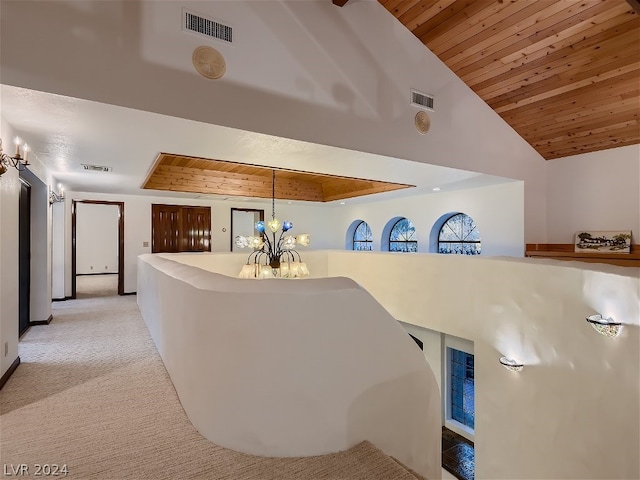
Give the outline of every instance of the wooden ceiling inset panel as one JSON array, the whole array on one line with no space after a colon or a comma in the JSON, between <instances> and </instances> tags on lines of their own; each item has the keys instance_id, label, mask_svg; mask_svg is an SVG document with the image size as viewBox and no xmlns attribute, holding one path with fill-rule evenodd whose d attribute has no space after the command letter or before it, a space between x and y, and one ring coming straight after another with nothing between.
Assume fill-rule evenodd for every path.
<instances>
[{"instance_id":1,"label":"wooden ceiling inset panel","mask_svg":"<svg viewBox=\"0 0 640 480\"><path fill-rule=\"evenodd\" d=\"M265 198L272 198L272 171L276 171L275 197L279 199L325 202L413 187L412 185L394 183L291 170L179 155L160 153L142 188L147 189L220 195Z\"/></svg>"},{"instance_id":2,"label":"wooden ceiling inset panel","mask_svg":"<svg viewBox=\"0 0 640 480\"><path fill-rule=\"evenodd\" d=\"M547 160L572 155L640 143L640 18L634 7L639 0L380 0L378 1L415 35Z\"/></svg>"}]
</instances>

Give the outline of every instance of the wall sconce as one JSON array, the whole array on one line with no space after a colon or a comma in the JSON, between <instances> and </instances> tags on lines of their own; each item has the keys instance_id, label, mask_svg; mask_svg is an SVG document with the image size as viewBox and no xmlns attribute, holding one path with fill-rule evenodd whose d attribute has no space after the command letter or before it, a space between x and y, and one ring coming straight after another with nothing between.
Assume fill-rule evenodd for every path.
<instances>
[{"instance_id":1,"label":"wall sconce","mask_svg":"<svg viewBox=\"0 0 640 480\"><path fill-rule=\"evenodd\" d=\"M14 142L16 146L16 152L14 157L7 154L3 153L2 142L0 138L0 176L4 174L10 166L15 168L19 171L24 171L29 164L27 160L27 153L29 149L28 145L22 141L19 137L16 137Z\"/></svg>"},{"instance_id":2,"label":"wall sconce","mask_svg":"<svg viewBox=\"0 0 640 480\"><path fill-rule=\"evenodd\" d=\"M610 337L614 337L618 336L622 328L622 324L614 321L610 318L604 318L599 314L594 314L586 317L586 321L590 323L593 328L601 334Z\"/></svg>"},{"instance_id":3,"label":"wall sconce","mask_svg":"<svg viewBox=\"0 0 640 480\"><path fill-rule=\"evenodd\" d=\"M64 190L61 184L58 184L58 189L59 193L57 193L52 189L50 189L49 194L49 203L51 204L64 201L65 197L64 196Z\"/></svg>"},{"instance_id":4,"label":"wall sconce","mask_svg":"<svg viewBox=\"0 0 640 480\"><path fill-rule=\"evenodd\" d=\"M499 361L503 366L509 370L514 372L518 372L522 370L524 366L524 365L512 359L505 357L507 356L502 356L499 360Z\"/></svg>"}]
</instances>

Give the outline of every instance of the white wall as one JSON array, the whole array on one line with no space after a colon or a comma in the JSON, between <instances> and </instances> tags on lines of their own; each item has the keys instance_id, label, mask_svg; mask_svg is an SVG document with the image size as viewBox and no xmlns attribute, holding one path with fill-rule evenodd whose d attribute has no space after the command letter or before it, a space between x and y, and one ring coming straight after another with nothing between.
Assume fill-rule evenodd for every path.
<instances>
[{"instance_id":1,"label":"white wall","mask_svg":"<svg viewBox=\"0 0 640 480\"><path fill-rule=\"evenodd\" d=\"M472 217L481 235L482 243L482 255L492 256L497 255L522 256L524 249L524 186L522 182L514 182L501 185L449 192L443 191L385 201L377 201L364 204L346 205L337 208L336 223L343 236L340 248L348 247L347 231L352 222L359 219L367 222L372 230L373 240L373 250L381 250L381 246L384 226L394 217L403 216L410 219L416 228L419 252L430 252L430 232L440 217L448 213L464 212Z\"/></svg>"},{"instance_id":2,"label":"white wall","mask_svg":"<svg viewBox=\"0 0 640 480\"><path fill-rule=\"evenodd\" d=\"M0 318L0 376L6 372L18 356L18 221L20 184L18 173L15 169L10 168L0 178ZM15 135L7 123L3 119L0 124L0 137L4 142L4 148L10 148L6 139L10 139ZM5 355L5 343L8 349ZM8 153L14 153L8 149Z\"/></svg>"},{"instance_id":3,"label":"white wall","mask_svg":"<svg viewBox=\"0 0 640 480\"><path fill-rule=\"evenodd\" d=\"M281 220L289 220L293 222L292 234L311 233L311 246L299 249L303 256L306 250L325 249L344 249L346 234L350 224L357 219L366 220L371 226L374 236L374 250L380 248L380 237L385 223L395 216L406 215L414 222L418 231L420 251L428 251L429 232L437 219L445 213L456 210L465 212L473 217L482 235L483 245L483 255L505 255L522 256L524 248L523 227L523 182L513 182L500 185L452 192L411 196L388 201L373 201L356 205L322 204L307 202L297 202L290 204L284 201L276 201L276 216ZM136 287L136 259L139 254L151 252L151 203L212 206L212 252L229 252L231 240L231 207L265 209L265 219L269 220L271 212L271 202L258 202L218 201L199 199L103 194L86 192L66 192L66 207L67 225L71 224L71 199L124 201L125 235L125 292L134 292ZM65 260L66 296L71 295L71 231L67 229L64 244ZM54 277L60 275L59 268L54 271ZM149 242L149 247L143 247L143 242Z\"/></svg>"},{"instance_id":4,"label":"white wall","mask_svg":"<svg viewBox=\"0 0 640 480\"><path fill-rule=\"evenodd\" d=\"M580 230L604 231L611 230L632 230L632 243L636 244L640 243L640 144L547 161L548 198L547 203L548 233L548 243L574 243L575 233Z\"/></svg>"},{"instance_id":5,"label":"white wall","mask_svg":"<svg viewBox=\"0 0 640 480\"><path fill-rule=\"evenodd\" d=\"M117 205L95 204L78 203L76 207L76 274L118 273L118 249L119 243L118 224L119 210Z\"/></svg>"},{"instance_id":6,"label":"white wall","mask_svg":"<svg viewBox=\"0 0 640 480\"><path fill-rule=\"evenodd\" d=\"M496 479L531 478L546 479L569 478L639 478L640 472L637 453L640 449L640 269L584 263L424 254L380 253L335 251L329 254L329 276L346 275L366 288L396 319L434 331L467 339L474 342L476 418L475 439L476 477ZM615 340L599 335L585 321L586 316L597 312L625 323L623 333ZM520 360L526 365L522 372L515 374L501 367L497 360L503 355ZM595 455L603 448L612 448L612 455Z\"/></svg>"},{"instance_id":7,"label":"white wall","mask_svg":"<svg viewBox=\"0 0 640 480\"><path fill-rule=\"evenodd\" d=\"M343 9L324 1L216 2L165 1L161 2L112 1L74 2L2 2L2 39L21 47L3 52L3 83L81 98L287 138L518 179L527 181L524 192L525 238L528 243L546 242L546 181L544 160L469 88L376 1L349 2ZM181 31L179 21L183 5L236 27L237 41L231 46ZM206 81L195 73L190 59L194 48L205 43L217 47L227 60L227 74L219 81ZM411 87L435 95L435 112L431 112L431 131L426 135L417 134L413 123L417 109L409 105ZM209 158L229 158L216 151L215 143L204 140L193 142L192 150L180 153ZM256 151L256 161L271 161L266 152ZM188 92L188 95L165 95L169 91ZM115 71L127 71L128 75L114 76ZM88 29L78 32L77 24L85 25ZM27 30L20 27L28 22L33 27ZM331 168L331 158L324 161ZM276 149L269 154L277 158Z\"/></svg>"},{"instance_id":8,"label":"white wall","mask_svg":"<svg viewBox=\"0 0 640 480\"><path fill-rule=\"evenodd\" d=\"M52 314L51 307L51 244L51 210L49 202L49 187L31 170L32 166L36 172L39 162L34 160L28 171L21 172L20 176L29 183L30 187L30 321L35 322L49 321Z\"/></svg>"},{"instance_id":9,"label":"white wall","mask_svg":"<svg viewBox=\"0 0 640 480\"><path fill-rule=\"evenodd\" d=\"M18 171L11 166L0 178L0 376L6 372L18 356L19 274L18 244L19 238L19 205L20 183ZM32 189L31 234L32 246L31 269L31 286L30 321L48 320L51 310L50 296L51 292L50 220L51 216L46 195L46 187ZM3 140L4 153L12 154L12 139L17 133L0 114L0 136ZM31 163L29 170L39 179L46 183L49 178L48 173L38 158L32 155L29 159Z\"/></svg>"},{"instance_id":10,"label":"white wall","mask_svg":"<svg viewBox=\"0 0 640 480\"><path fill-rule=\"evenodd\" d=\"M230 252L231 207L243 208L249 204L244 202L222 201L164 197L102 194L89 192L76 192L68 191L65 195L66 224L71 225L71 200L100 200L124 202L125 243L124 268L124 292L135 292L137 283L136 264L137 256L144 253L151 253L151 205L155 203L184 205L196 205L211 206L212 216L212 252ZM337 234L331 229L330 210L321 205L291 204L282 201L282 205L276 204L276 214L281 220L290 219L294 224L293 233L313 232L313 248L337 248ZM71 296L71 228L65 230L65 242L57 248L64 248L64 258L65 296ZM265 215L270 216L271 202L251 202L250 208L265 209ZM54 276L60 275L59 269L55 269ZM142 246L148 241L148 247Z\"/></svg>"},{"instance_id":11,"label":"white wall","mask_svg":"<svg viewBox=\"0 0 640 480\"><path fill-rule=\"evenodd\" d=\"M370 293L399 321L416 326L406 329L425 341L425 353L437 377L439 333L472 341L475 365L475 462L477 478L504 479L525 478L548 479L640 478L640 466L637 453L640 447L640 269L587 263L517 258L494 258L451 255L390 253L386 252L318 251L308 256L317 261L326 258L328 276L344 276L354 279ZM596 312L624 323L622 333L616 338L607 338L597 333L585 320L586 316ZM236 255L196 255L170 257L179 261L184 257L191 266L201 258L209 270L215 270L216 261L225 270L229 264L225 258L235 261ZM517 374L504 369L497 360L503 355L522 361L526 368ZM247 288L270 288L268 280L247 281ZM611 454L599 455L604 449L611 449Z\"/></svg>"},{"instance_id":12,"label":"white wall","mask_svg":"<svg viewBox=\"0 0 640 480\"><path fill-rule=\"evenodd\" d=\"M52 205L52 269L52 299L65 299L65 282L64 271L65 261L64 254L65 250L64 246L66 230L64 202L57 202Z\"/></svg>"},{"instance_id":13,"label":"white wall","mask_svg":"<svg viewBox=\"0 0 640 480\"><path fill-rule=\"evenodd\" d=\"M442 382L443 360L442 356L443 346L443 334L414 324L404 322L400 322L406 331L423 342L423 353L435 376L439 391L442 392L443 387ZM443 426L445 421L444 400L441 393L441 419Z\"/></svg>"}]
</instances>

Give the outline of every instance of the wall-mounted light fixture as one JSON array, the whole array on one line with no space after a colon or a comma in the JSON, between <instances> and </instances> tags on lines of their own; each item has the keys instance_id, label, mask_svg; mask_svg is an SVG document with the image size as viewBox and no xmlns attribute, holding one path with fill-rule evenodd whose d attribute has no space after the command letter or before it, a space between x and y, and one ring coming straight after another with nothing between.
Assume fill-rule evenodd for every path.
<instances>
[{"instance_id":1,"label":"wall-mounted light fixture","mask_svg":"<svg viewBox=\"0 0 640 480\"><path fill-rule=\"evenodd\" d=\"M6 172L8 167L16 168L19 172L25 170L29 163L27 160L27 153L29 150L28 144L22 142L22 140L17 136L14 141L16 148L15 156L11 156L3 152L2 141L0 138L0 176Z\"/></svg>"},{"instance_id":2,"label":"wall-mounted light fixture","mask_svg":"<svg viewBox=\"0 0 640 480\"><path fill-rule=\"evenodd\" d=\"M604 318L599 314L594 314L586 317L586 321L591 324L592 327L601 334L610 337L614 337L618 336L622 328L622 323L616 322L610 318Z\"/></svg>"},{"instance_id":3,"label":"wall-mounted light fixture","mask_svg":"<svg viewBox=\"0 0 640 480\"><path fill-rule=\"evenodd\" d=\"M514 372L518 372L522 370L524 366L524 365L517 361L506 357L507 356L502 356L499 360L500 363L506 368Z\"/></svg>"},{"instance_id":4,"label":"wall-mounted light fixture","mask_svg":"<svg viewBox=\"0 0 640 480\"><path fill-rule=\"evenodd\" d=\"M63 187L59 182L58 187L58 192L56 192L52 189L50 187L49 196L49 203L51 204L64 201L65 197L64 196L64 189Z\"/></svg>"}]
</instances>

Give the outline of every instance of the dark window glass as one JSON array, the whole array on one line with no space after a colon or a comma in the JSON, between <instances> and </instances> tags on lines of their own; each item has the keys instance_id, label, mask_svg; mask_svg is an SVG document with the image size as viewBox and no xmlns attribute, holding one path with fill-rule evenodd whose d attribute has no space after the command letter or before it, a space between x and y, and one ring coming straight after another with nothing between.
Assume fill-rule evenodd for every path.
<instances>
[{"instance_id":1,"label":"dark window glass","mask_svg":"<svg viewBox=\"0 0 640 480\"><path fill-rule=\"evenodd\" d=\"M366 222L362 221L356 228L353 237L353 250L364 251L368 251L372 250L372 234L369 226Z\"/></svg>"},{"instance_id":2,"label":"dark window glass","mask_svg":"<svg viewBox=\"0 0 640 480\"><path fill-rule=\"evenodd\" d=\"M450 363L449 367L450 375L450 382L451 414L451 418L473 429L475 424L474 379L474 355L465 352L450 348Z\"/></svg>"},{"instance_id":3,"label":"dark window glass","mask_svg":"<svg viewBox=\"0 0 640 480\"><path fill-rule=\"evenodd\" d=\"M390 233L389 244L389 251L396 252L417 252L417 238L414 226L410 220L405 218L402 218L395 223Z\"/></svg>"},{"instance_id":4,"label":"dark window glass","mask_svg":"<svg viewBox=\"0 0 640 480\"><path fill-rule=\"evenodd\" d=\"M472 218L462 212L449 218L444 224L439 232L438 243L438 253L449 254L480 255L481 251L481 240L480 235Z\"/></svg>"}]
</instances>

